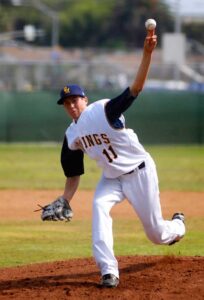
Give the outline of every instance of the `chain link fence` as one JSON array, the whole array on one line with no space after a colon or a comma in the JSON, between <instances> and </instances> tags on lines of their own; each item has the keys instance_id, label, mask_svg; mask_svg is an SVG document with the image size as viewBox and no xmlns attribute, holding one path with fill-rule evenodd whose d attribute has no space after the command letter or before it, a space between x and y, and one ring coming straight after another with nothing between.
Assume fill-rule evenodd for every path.
<instances>
[{"instance_id":1,"label":"chain link fence","mask_svg":"<svg viewBox=\"0 0 204 300\"><path fill-rule=\"evenodd\" d=\"M137 70L140 58L133 55L132 56L117 54L107 55L103 54L89 58L81 58L67 61L67 60L58 61L52 60L40 60L36 61L28 60L16 61L0 59L0 91L23 91L60 90L67 82L79 84L88 89L122 89L131 83ZM204 61L197 61L191 62L184 66L179 66L171 64L163 64L158 60L153 59L145 88L158 89L162 89L166 88L180 90L195 89L200 91L204 91Z\"/></svg>"}]
</instances>

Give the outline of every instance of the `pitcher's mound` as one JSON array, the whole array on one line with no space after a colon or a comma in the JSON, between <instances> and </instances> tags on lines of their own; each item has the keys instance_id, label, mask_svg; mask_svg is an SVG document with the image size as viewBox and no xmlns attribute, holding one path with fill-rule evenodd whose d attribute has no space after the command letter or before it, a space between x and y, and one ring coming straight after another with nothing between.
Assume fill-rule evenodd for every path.
<instances>
[{"instance_id":1,"label":"pitcher's mound","mask_svg":"<svg viewBox=\"0 0 204 300\"><path fill-rule=\"evenodd\" d=\"M113 289L101 288L99 284L100 275L93 258L83 259L78 259L49 263L35 264L19 267L1 269L0 276L0 299L30 300L33 299L53 299L57 300L70 299L126 299L131 300L135 299L142 300L153 299L157 300L178 299L180 300L185 299L204 299L204 257L180 257L158 256L127 256L123 257L118 257L120 272L120 283L118 287Z\"/></svg>"}]
</instances>

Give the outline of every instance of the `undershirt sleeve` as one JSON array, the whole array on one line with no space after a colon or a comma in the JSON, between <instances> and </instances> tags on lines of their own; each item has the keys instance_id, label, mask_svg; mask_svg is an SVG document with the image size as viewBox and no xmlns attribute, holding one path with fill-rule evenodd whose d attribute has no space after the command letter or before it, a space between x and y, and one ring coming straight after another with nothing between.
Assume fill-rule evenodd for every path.
<instances>
[{"instance_id":1,"label":"undershirt sleeve","mask_svg":"<svg viewBox=\"0 0 204 300\"><path fill-rule=\"evenodd\" d=\"M61 151L61 165L63 170L66 177L70 177L79 176L83 174L84 174L84 161L83 163L84 154L82 150L73 150L69 149L66 136L65 135Z\"/></svg>"},{"instance_id":2,"label":"undershirt sleeve","mask_svg":"<svg viewBox=\"0 0 204 300\"><path fill-rule=\"evenodd\" d=\"M132 96L130 90L129 86L123 93L116 97L112 99L106 104L105 109L107 118L110 123L114 123L121 115L122 113L126 111L137 97L138 96Z\"/></svg>"}]
</instances>

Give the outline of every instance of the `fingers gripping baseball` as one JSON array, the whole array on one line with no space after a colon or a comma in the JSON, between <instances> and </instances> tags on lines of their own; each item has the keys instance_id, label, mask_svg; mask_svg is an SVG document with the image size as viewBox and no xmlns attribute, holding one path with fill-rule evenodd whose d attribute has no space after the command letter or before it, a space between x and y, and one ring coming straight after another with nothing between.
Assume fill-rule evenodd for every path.
<instances>
[{"instance_id":1,"label":"fingers gripping baseball","mask_svg":"<svg viewBox=\"0 0 204 300\"><path fill-rule=\"evenodd\" d=\"M67 200L62 197L60 197L56 199L56 200L49 204L43 207L39 205L41 207L40 210L42 210L41 219L44 221L58 221L58 220L62 221L64 220L69 221L71 220L73 216L73 212Z\"/></svg>"},{"instance_id":2,"label":"fingers gripping baseball","mask_svg":"<svg viewBox=\"0 0 204 300\"><path fill-rule=\"evenodd\" d=\"M155 31L156 25L157 25L155 20L153 19L148 19L145 23L146 30L148 31L148 35L151 36L153 36Z\"/></svg>"},{"instance_id":3,"label":"fingers gripping baseball","mask_svg":"<svg viewBox=\"0 0 204 300\"><path fill-rule=\"evenodd\" d=\"M156 21L153 19L149 19L145 22L145 26L147 31L147 36L144 43L144 47L145 51L152 53L151 52L153 51L157 44L157 36L155 35Z\"/></svg>"},{"instance_id":4,"label":"fingers gripping baseball","mask_svg":"<svg viewBox=\"0 0 204 300\"><path fill-rule=\"evenodd\" d=\"M147 36L145 40L144 46L144 50L151 53L155 48L157 44L157 36L155 35L151 36Z\"/></svg>"}]
</instances>

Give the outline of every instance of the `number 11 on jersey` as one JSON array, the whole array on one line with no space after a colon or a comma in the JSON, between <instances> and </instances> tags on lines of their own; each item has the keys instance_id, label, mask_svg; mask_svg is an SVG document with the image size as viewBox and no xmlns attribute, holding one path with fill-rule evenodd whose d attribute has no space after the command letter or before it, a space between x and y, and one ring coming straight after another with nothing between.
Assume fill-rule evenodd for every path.
<instances>
[{"instance_id":1,"label":"number 11 on jersey","mask_svg":"<svg viewBox=\"0 0 204 300\"><path fill-rule=\"evenodd\" d=\"M104 149L103 152L103 153L107 158L109 163L112 163L114 158L115 160L117 157L117 155L111 145L110 147L109 145L108 149Z\"/></svg>"}]
</instances>

